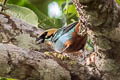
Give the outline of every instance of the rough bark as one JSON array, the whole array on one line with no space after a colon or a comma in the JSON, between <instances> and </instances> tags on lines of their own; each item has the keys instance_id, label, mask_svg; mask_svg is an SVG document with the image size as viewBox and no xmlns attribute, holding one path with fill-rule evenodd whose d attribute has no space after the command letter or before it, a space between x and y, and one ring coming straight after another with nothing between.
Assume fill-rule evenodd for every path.
<instances>
[{"instance_id":1,"label":"rough bark","mask_svg":"<svg viewBox=\"0 0 120 80\"><path fill-rule=\"evenodd\" d=\"M83 80L98 79L101 77L100 72L94 67L84 66L85 62L86 61L81 61L79 57L72 57L71 55L72 59L70 60L61 60L51 56L44 55L43 52L48 51L52 51L54 52L51 47L46 44L43 44L39 45L35 43L35 40L36 36L40 34L43 30L36 28L30 25L25 23L22 21L18 19L16 19L5 14L1 13L0 16L0 25L1 23L0 30L0 43L1 41L0 48L0 66L3 66L1 67L0 68L0 76L9 77L15 78L23 80L64 80ZM41 66L41 65L45 65L46 66ZM56 68L55 66L57 66L57 70ZM93 76L96 75L95 77ZM42 53L40 53L41 51ZM4 69L4 73L3 71ZM5 44L2 44L3 43ZM12 45L13 44L15 45ZM47 76L49 77L46 77Z\"/></svg>"},{"instance_id":2,"label":"rough bark","mask_svg":"<svg viewBox=\"0 0 120 80\"><path fill-rule=\"evenodd\" d=\"M18 19L16 19L7 15L3 13L1 13L0 16L0 53L0 76L3 77L7 77L16 78L20 80L71 80L71 77L69 72L64 68L59 65L55 60L50 57L49 57L42 53L43 50L45 49L49 49L50 50L49 46L43 46L45 45L39 46L35 42L35 37L43 31L42 29L39 29L28 24ZM33 50L40 50L41 52L35 51ZM20 47L17 47L18 46Z\"/></svg>"},{"instance_id":3,"label":"rough bark","mask_svg":"<svg viewBox=\"0 0 120 80\"><path fill-rule=\"evenodd\" d=\"M60 66L57 62L52 59L48 58L47 56L42 53L35 51L29 50L14 46L15 45L9 44L2 44L1 42L0 47L0 76L5 77L9 77L16 78L20 80L71 80L69 72Z\"/></svg>"},{"instance_id":4,"label":"rough bark","mask_svg":"<svg viewBox=\"0 0 120 80\"><path fill-rule=\"evenodd\" d=\"M95 62L96 66L101 73L102 74L101 79L104 80L120 80L120 60L119 62L120 54L120 24L119 26L120 18L120 8L115 1L117 0L78 0L79 5L80 3L84 6L86 6L83 9L85 12L89 17L87 21L89 24L89 26L88 27L92 34L91 37L92 38L94 42L94 46L96 54L96 60Z\"/></svg>"},{"instance_id":5,"label":"rough bark","mask_svg":"<svg viewBox=\"0 0 120 80\"><path fill-rule=\"evenodd\" d=\"M0 30L0 42L3 43L7 43L5 44L0 44L0 52L1 50L0 57L0 68L0 76L3 76L17 78L23 80L41 80L92 80L120 80L120 66L119 62L120 54L120 36L119 38L120 32L120 26L119 22L120 16L120 10L118 6L115 2L114 0L77 0L84 6L86 6L82 9L86 12L86 15L89 15L89 19L86 21L90 24L88 26L90 33L91 31L91 36L90 36L93 41L96 55L95 64L95 66L90 66L84 65L86 61L82 61L78 60L81 59L78 57L74 59L73 57L73 62L71 65L69 60L63 61L52 58L54 59L52 59L48 57L42 53L39 53L48 50L53 50L48 48L51 48L44 45L43 45L36 45L35 42L35 38L32 38L40 34L43 30L34 27L14 18L6 16L7 15L1 14L0 15L0 25L1 23ZM59 66L58 71L55 66L57 66ZM15 45L10 45L10 43L14 44ZM13 46L16 45L20 47ZM37 50L38 51L33 51L33 50ZM7 47L7 49L5 48L3 47ZM45 66L41 66L41 65L45 65ZM54 67L53 62L55 65ZM47 64L48 67L46 67ZM23 48L18 48L21 47ZM36 52L39 51L41 52Z\"/></svg>"}]
</instances>

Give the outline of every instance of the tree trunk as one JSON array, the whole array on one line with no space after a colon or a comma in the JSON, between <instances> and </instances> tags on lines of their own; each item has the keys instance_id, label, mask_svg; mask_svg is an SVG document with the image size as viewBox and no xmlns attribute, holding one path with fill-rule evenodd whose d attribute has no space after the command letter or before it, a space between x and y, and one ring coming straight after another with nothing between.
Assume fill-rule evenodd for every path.
<instances>
[{"instance_id":1,"label":"tree trunk","mask_svg":"<svg viewBox=\"0 0 120 80\"><path fill-rule=\"evenodd\" d=\"M96 66L100 72L102 80L120 80L120 60L119 62L120 56L120 24L119 26L120 18L120 8L116 2L115 1L117 0L77 0L78 4L82 4L82 6L86 6L82 9L85 10L86 15L90 16L89 17L87 20L88 24L89 23L88 27L92 34L91 37L94 42L94 46L96 55L95 62Z\"/></svg>"}]
</instances>

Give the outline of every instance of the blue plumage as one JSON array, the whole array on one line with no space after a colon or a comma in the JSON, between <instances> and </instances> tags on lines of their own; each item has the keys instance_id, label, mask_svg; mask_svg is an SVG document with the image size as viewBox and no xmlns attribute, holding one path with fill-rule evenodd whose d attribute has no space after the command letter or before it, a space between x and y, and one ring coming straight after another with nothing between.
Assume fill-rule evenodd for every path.
<instances>
[{"instance_id":1,"label":"blue plumage","mask_svg":"<svg viewBox=\"0 0 120 80\"><path fill-rule=\"evenodd\" d=\"M50 29L41 34L36 40L38 43L42 43L46 40L49 40L52 44L54 50L59 53L64 53L62 52L69 53L73 53L78 55L79 53L80 57L82 54L83 58L84 59L89 53L89 57L87 59L87 64L90 64L92 61L94 64L95 60L95 55L93 54L94 50L94 47L93 47L91 42L89 38L88 37L87 31L85 27L81 26L80 22L75 22L71 24L61 28L57 30L55 29ZM81 53L81 52L78 51L80 50L82 49L85 51Z\"/></svg>"},{"instance_id":2,"label":"blue plumage","mask_svg":"<svg viewBox=\"0 0 120 80\"><path fill-rule=\"evenodd\" d=\"M70 40L72 36L72 32L74 32L75 26L78 22L75 22L71 24L61 28L55 32L54 36L51 38L53 49L54 47L54 50L60 53L64 50L62 48L64 47L64 43L69 40Z\"/></svg>"},{"instance_id":3,"label":"blue plumage","mask_svg":"<svg viewBox=\"0 0 120 80\"><path fill-rule=\"evenodd\" d=\"M56 42L60 37L67 33L68 34L69 34L74 31L75 25L79 22L75 22L73 23L68 25L57 30L54 34L51 39L52 42Z\"/></svg>"},{"instance_id":4,"label":"blue plumage","mask_svg":"<svg viewBox=\"0 0 120 80\"><path fill-rule=\"evenodd\" d=\"M55 50L56 51L60 53L64 50L61 49L64 47L64 43L68 40L70 40L72 36L71 35L70 33L66 33L62 35L56 42L51 42L53 43L53 47Z\"/></svg>"},{"instance_id":5,"label":"blue plumage","mask_svg":"<svg viewBox=\"0 0 120 80\"><path fill-rule=\"evenodd\" d=\"M86 43L87 39L87 33L83 34L85 35L80 35L79 32L81 30L79 30L81 26L80 27L80 22L75 22L73 23L68 25L57 30L56 31L52 29L50 30L45 31L38 39L37 37L37 41L41 41L39 43L43 42L42 43L47 39L48 39L52 42L53 49L58 52L60 53L65 52L76 52L80 50L81 49L83 49ZM49 38L48 37L49 35Z\"/></svg>"}]
</instances>

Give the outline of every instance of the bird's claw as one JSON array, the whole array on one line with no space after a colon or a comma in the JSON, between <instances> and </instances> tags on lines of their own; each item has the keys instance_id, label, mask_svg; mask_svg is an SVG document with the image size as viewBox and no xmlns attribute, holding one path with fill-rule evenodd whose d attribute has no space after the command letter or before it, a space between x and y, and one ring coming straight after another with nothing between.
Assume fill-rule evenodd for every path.
<instances>
[{"instance_id":1,"label":"bird's claw","mask_svg":"<svg viewBox=\"0 0 120 80\"><path fill-rule=\"evenodd\" d=\"M71 58L66 54L58 54L57 57L58 58L62 60L65 60Z\"/></svg>"},{"instance_id":2,"label":"bird's claw","mask_svg":"<svg viewBox=\"0 0 120 80\"><path fill-rule=\"evenodd\" d=\"M50 52L44 52L45 55L51 57L52 56Z\"/></svg>"},{"instance_id":3,"label":"bird's claw","mask_svg":"<svg viewBox=\"0 0 120 80\"><path fill-rule=\"evenodd\" d=\"M62 54L54 52L44 52L44 54L50 57L55 57L62 60L65 60L71 58L66 54Z\"/></svg>"}]
</instances>

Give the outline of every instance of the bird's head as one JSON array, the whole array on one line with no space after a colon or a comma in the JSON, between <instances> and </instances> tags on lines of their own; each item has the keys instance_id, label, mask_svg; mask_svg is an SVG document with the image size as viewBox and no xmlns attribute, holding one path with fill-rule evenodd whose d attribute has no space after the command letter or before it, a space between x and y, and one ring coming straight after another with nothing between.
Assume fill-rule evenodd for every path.
<instances>
[{"instance_id":1,"label":"bird's head","mask_svg":"<svg viewBox=\"0 0 120 80\"><path fill-rule=\"evenodd\" d=\"M51 38L53 36L54 32L56 32L57 29L49 29L45 31L46 32L41 33L39 37L36 38L36 41L38 44L43 43L46 41L44 40Z\"/></svg>"}]
</instances>

